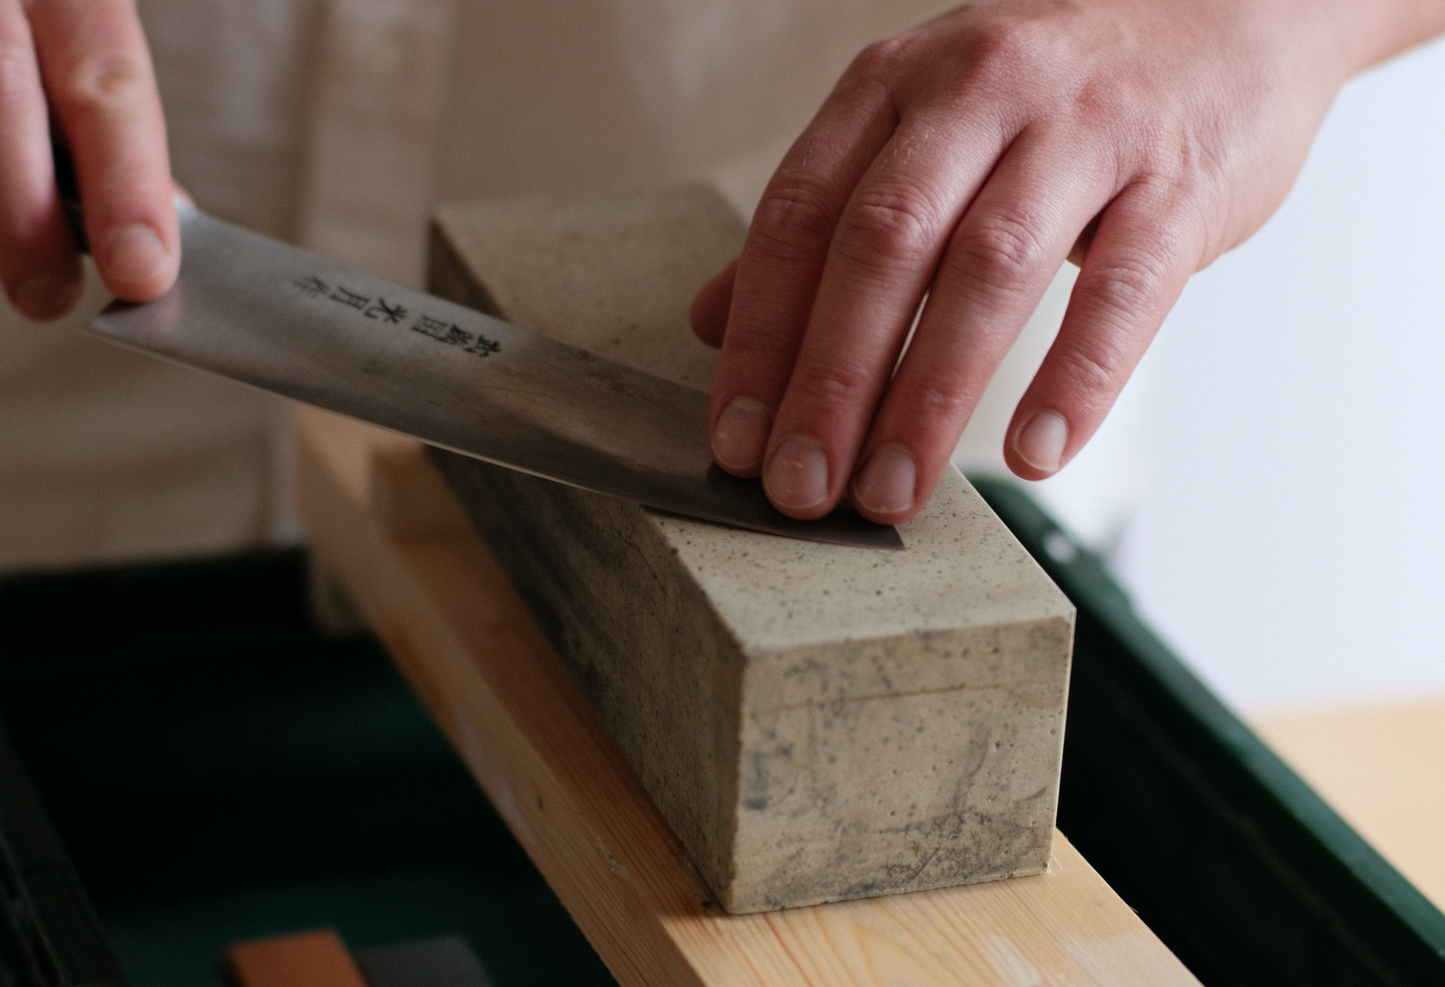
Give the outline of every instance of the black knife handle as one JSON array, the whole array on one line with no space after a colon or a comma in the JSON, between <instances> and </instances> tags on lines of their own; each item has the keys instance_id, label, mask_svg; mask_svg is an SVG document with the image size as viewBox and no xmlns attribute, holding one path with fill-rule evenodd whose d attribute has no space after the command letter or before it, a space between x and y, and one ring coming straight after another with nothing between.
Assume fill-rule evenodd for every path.
<instances>
[{"instance_id":1,"label":"black knife handle","mask_svg":"<svg viewBox=\"0 0 1445 987\"><path fill-rule=\"evenodd\" d=\"M63 143L52 141L52 152L56 184L63 213L78 250L83 254L90 251L74 162L68 149Z\"/></svg>"}]
</instances>

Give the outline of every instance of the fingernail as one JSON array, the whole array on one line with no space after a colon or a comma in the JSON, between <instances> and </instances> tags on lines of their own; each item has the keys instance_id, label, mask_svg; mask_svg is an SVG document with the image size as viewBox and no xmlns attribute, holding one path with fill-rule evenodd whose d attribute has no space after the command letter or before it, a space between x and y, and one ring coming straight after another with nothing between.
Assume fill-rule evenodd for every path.
<instances>
[{"instance_id":1,"label":"fingernail","mask_svg":"<svg viewBox=\"0 0 1445 987\"><path fill-rule=\"evenodd\" d=\"M762 403L747 397L736 397L728 404L720 415L712 431L712 451L719 464L730 470L749 471L757 469L761 462L772 426L772 417Z\"/></svg>"},{"instance_id":2,"label":"fingernail","mask_svg":"<svg viewBox=\"0 0 1445 987\"><path fill-rule=\"evenodd\" d=\"M822 447L813 439L800 435L791 435L784 440L772 457L764 476L764 486L771 500L782 509L805 510L824 502L828 492L828 461Z\"/></svg>"},{"instance_id":3,"label":"fingernail","mask_svg":"<svg viewBox=\"0 0 1445 987\"><path fill-rule=\"evenodd\" d=\"M119 228L110 238L106 255L106 270L115 279L126 284L142 284L160 276L169 262L169 254L153 230L144 224L136 223Z\"/></svg>"},{"instance_id":4,"label":"fingernail","mask_svg":"<svg viewBox=\"0 0 1445 987\"><path fill-rule=\"evenodd\" d=\"M11 300L19 312L33 319L50 319L59 317L69 311L81 293L83 285L79 277L50 274L40 274L20 283L11 292Z\"/></svg>"},{"instance_id":5,"label":"fingernail","mask_svg":"<svg viewBox=\"0 0 1445 987\"><path fill-rule=\"evenodd\" d=\"M909 510L914 504L916 478L916 465L910 454L900 446L891 443L881 446L872 453L853 485L853 498L856 504L878 514L893 514Z\"/></svg>"},{"instance_id":6,"label":"fingernail","mask_svg":"<svg viewBox=\"0 0 1445 987\"><path fill-rule=\"evenodd\" d=\"M1015 452L1029 465L1042 472L1053 473L1061 467L1064 450L1068 437L1068 425L1061 415L1051 411L1043 411L1035 414L1018 433L1014 442Z\"/></svg>"}]
</instances>

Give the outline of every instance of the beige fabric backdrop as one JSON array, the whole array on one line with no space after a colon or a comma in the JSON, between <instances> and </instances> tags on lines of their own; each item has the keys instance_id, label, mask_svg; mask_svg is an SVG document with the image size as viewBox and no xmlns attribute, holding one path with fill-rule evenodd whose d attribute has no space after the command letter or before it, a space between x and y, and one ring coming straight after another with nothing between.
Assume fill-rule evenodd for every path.
<instances>
[{"instance_id":1,"label":"beige fabric backdrop","mask_svg":"<svg viewBox=\"0 0 1445 987\"><path fill-rule=\"evenodd\" d=\"M749 210L775 163L858 49L947 9L947 0L139 0L167 109L174 172L205 210L403 282L420 283L426 212L436 201L528 193L588 191L712 177ZM299 537L289 510L285 403L228 383L128 354L79 335L78 326L106 297L94 287L79 317L49 326L26 325L0 302L0 570L218 550ZM1057 327L1070 281L1065 271L965 433L959 462L976 469L1002 469L998 450L1008 415ZM1074 523L1087 534L1094 514L1106 521L1127 506L1129 441L1118 456L1103 436L1055 485L1088 508Z\"/></svg>"},{"instance_id":2,"label":"beige fabric backdrop","mask_svg":"<svg viewBox=\"0 0 1445 987\"><path fill-rule=\"evenodd\" d=\"M946 7L936 0L139 0L168 114L173 169L204 209L272 235L292 239L399 280L418 282L426 210L439 199L647 185L721 172L745 201L859 47ZM245 388L129 354L78 335L77 319L46 326L26 324L7 308L0 316L0 568L62 565L94 560L207 551L296 537L287 509L283 404ZM104 303L103 291L91 290L87 312Z\"/></svg>"}]
</instances>

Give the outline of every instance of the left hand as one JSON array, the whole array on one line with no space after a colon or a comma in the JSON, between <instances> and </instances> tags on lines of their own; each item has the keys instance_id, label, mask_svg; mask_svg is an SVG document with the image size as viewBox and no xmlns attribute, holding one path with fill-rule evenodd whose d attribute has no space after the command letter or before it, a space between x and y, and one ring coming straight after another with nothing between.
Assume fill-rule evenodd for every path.
<instances>
[{"instance_id":1,"label":"left hand","mask_svg":"<svg viewBox=\"0 0 1445 987\"><path fill-rule=\"evenodd\" d=\"M783 512L802 519L822 517L847 495L860 513L878 522L901 523L925 506L980 395L1059 266L1069 257L1082 267L1061 331L1010 424L1004 453L1011 469L1026 480L1051 476L1096 430L1190 275L1258 230L1287 195L1329 105L1348 76L1439 27L1441 2L1406 25L1413 0L1141 0L978 0L861 54L784 160L762 198L740 259L700 292L692 310L697 335L722 348L713 391L711 438L716 461L734 475L762 477L769 498ZM925 293L929 299L901 364L898 357Z\"/></svg>"}]
</instances>

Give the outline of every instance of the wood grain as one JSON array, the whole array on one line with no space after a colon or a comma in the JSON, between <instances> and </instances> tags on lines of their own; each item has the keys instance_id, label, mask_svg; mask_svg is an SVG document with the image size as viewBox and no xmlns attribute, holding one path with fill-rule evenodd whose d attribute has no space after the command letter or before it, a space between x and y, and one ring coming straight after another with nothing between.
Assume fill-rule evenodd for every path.
<instances>
[{"instance_id":1,"label":"wood grain","mask_svg":"<svg viewBox=\"0 0 1445 987\"><path fill-rule=\"evenodd\" d=\"M1055 837L1053 862L1047 874L998 882L740 916L725 915L707 899L676 841L483 543L467 530L381 522L372 511L387 472L428 469L423 457L406 453L395 436L308 409L297 419L299 500L316 552L344 585L511 828L623 987L686 985L729 987L976 985L980 987L1171 987L1198 983L1060 835ZM376 448L384 448L385 469L373 468Z\"/></svg>"},{"instance_id":2,"label":"wood grain","mask_svg":"<svg viewBox=\"0 0 1445 987\"><path fill-rule=\"evenodd\" d=\"M1437 906L1445 910L1445 856L1440 851L1445 834L1445 696L1407 702L1382 702L1346 707L1274 713L1251 718L1251 727L1380 853Z\"/></svg>"}]
</instances>

